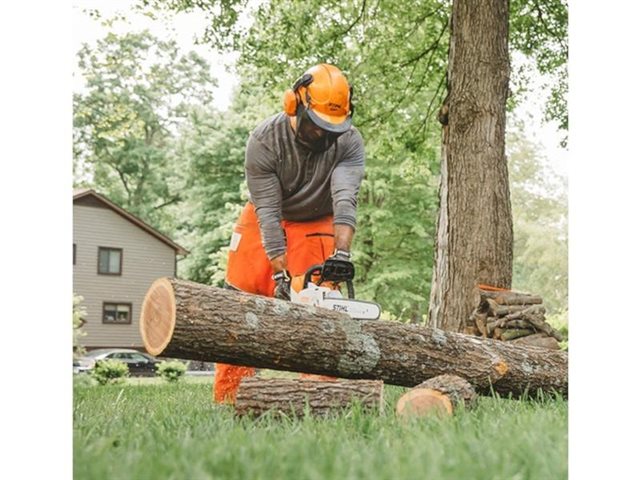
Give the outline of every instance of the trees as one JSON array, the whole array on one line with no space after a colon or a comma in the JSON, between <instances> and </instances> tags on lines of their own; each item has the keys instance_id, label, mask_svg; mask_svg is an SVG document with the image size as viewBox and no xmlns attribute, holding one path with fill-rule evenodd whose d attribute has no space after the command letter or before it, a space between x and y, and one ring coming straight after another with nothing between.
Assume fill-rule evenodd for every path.
<instances>
[{"instance_id":1,"label":"trees","mask_svg":"<svg viewBox=\"0 0 640 480\"><path fill-rule=\"evenodd\" d=\"M565 2L556 0L536 2L516 1L511 3L513 33L509 34L509 2L479 2L472 0L453 0L448 77L448 95L441 111L443 138L441 166L440 209L429 319L431 325L458 331L472 308L474 287L483 283L509 288L512 282L513 228L507 162L504 152L505 119L510 71L507 39L512 39L516 48L534 57L540 71L554 74L558 80L552 89L547 105L547 118L556 118L565 130L568 125L566 109L566 33L567 19ZM566 226L561 219L567 203L537 194L528 189L541 167L526 145L512 164L516 166L515 195L519 237L516 245L519 258L515 274L520 287L544 293L552 310L566 304L566 251ZM544 233L536 225L546 221ZM531 209L532 205L545 208Z\"/></svg>"},{"instance_id":2,"label":"trees","mask_svg":"<svg viewBox=\"0 0 640 480\"><path fill-rule=\"evenodd\" d=\"M431 280L437 199L436 181L439 170L437 147L438 131L435 114L444 94L450 4L441 1L375 2L360 1L342 2L272 0L260 3L253 11L254 21L250 26L238 24L238 11L248 4L242 0L224 2L210 0L197 4L184 0L176 0L166 4L145 0L143 4L176 10L201 9L211 19L203 38L218 48L238 48L243 81L239 95L278 110L281 94L305 68L322 60L341 65L353 83L356 105L355 124L362 131L367 147L367 174L361 190L357 233L354 246L358 275L355 285L362 296L376 299L396 318L419 321L425 312ZM535 57L541 70L562 72L566 63L566 6L564 0L543 0L536 2L518 0L511 2L512 17L508 16L507 3L501 3L502 60L508 70L507 34L517 49ZM503 246L472 265L464 258L456 268L477 268L478 263L491 263L499 255L509 264L509 255ZM505 168L488 190L502 188L500 198L509 200ZM526 85L527 76L517 71L512 104ZM549 104L558 115L566 113L561 90ZM495 108L504 111L509 75L502 75L502 98ZM506 233L504 244L509 244L510 220L500 220ZM494 244L490 234L480 238L472 231L476 242ZM485 190L477 181L473 195L481 195ZM496 136L504 126L504 112L496 127ZM484 17L477 12L466 10L469 19ZM474 84L463 83L460 89L472 91ZM496 216L510 217L509 210L504 208ZM489 33L490 29L477 32L479 39ZM510 284L510 278L507 274L501 283ZM454 15L465 3L454 7ZM504 147L493 145L496 152ZM493 3L482 6L487 10ZM506 166L503 153L501 164Z\"/></svg>"},{"instance_id":3,"label":"trees","mask_svg":"<svg viewBox=\"0 0 640 480\"><path fill-rule=\"evenodd\" d=\"M359 296L378 300L392 316L403 320L420 321L426 309L430 279L434 222L437 204L438 128L434 114L443 90L447 9L441 2L414 0L400 3L387 0L375 3L356 1L351 2L295 1L274 0L262 3L255 13L255 21L239 40L240 58L238 65L241 81L232 114L220 121L219 127L225 131L238 119L249 132L261 118L281 110L282 94L307 67L325 60L343 68L354 87L355 124L363 134L367 146L366 176L361 189L357 231L354 247L357 269L356 288ZM220 272L211 265L222 266L215 251L219 240L210 238L206 251L201 251L197 278L218 278ZM176 0L172 8L193 8L192 2ZM225 7L215 0L201 3L206 9ZM204 236L193 233L194 238L204 247ZM226 149L222 134L214 137L223 141L222 150ZM230 8L242 2L227 2ZM242 167L242 158L237 157L238 166ZM209 144L215 150L212 137Z\"/></svg>"},{"instance_id":4,"label":"trees","mask_svg":"<svg viewBox=\"0 0 640 480\"><path fill-rule=\"evenodd\" d=\"M523 128L521 123L507 133L507 150L509 161L512 209L514 220L514 242L513 287L536 293L543 297L547 311L552 314L567 310L568 284L568 252L566 179L554 173L539 152L540 146L525 138L522 132Z\"/></svg>"},{"instance_id":5,"label":"trees","mask_svg":"<svg viewBox=\"0 0 640 480\"><path fill-rule=\"evenodd\" d=\"M245 84L242 90L257 98L268 98L276 111L280 108L282 92L291 85L297 76L312 64L324 61L340 65L353 85L355 106L354 123L362 133L366 143L366 175L359 194L358 222L354 245L356 269L356 290L361 298L376 299L396 320L421 322L427 307L437 200L438 155L436 145L438 134L435 112L442 96L446 50L447 7L439 2L409 1L352 2L288 1L275 0L264 4L256 13L254 24L246 36L240 59L242 68L251 73L242 77L265 79L262 85Z\"/></svg>"},{"instance_id":6,"label":"trees","mask_svg":"<svg viewBox=\"0 0 640 480\"><path fill-rule=\"evenodd\" d=\"M228 245L233 225L241 208L243 179L244 149L249 130L240 116L231 111L224 114L203 109L193 111L181 129L175 147L175 154L180 163L181 191L180 218L176 220L177 238L190 249L191 254L179 263L180 276L205 284L222 284L226 253L223 249Z\"/></svg>"},{"instance_id":7,"label":"trees","mask_svg":"<svg viewBox=\"0 0 640 480\"><path fill-rule=\"evenodd\" d=\"M166 214L166 207L180 200L180 187L171 181L175 178L170 152L173 135L178 125L188 112L191 105L207 104L211 99L211 87L214 83L205 60L193 53L180 54L175 42L161 40L145 32L118 35L110 33L93 48L85 44L78 54L80 69L86 80L86 91L74 95L74 138L75 168L88 164L93 177L92 185L109 196L115 202L168 234L172 228L172 217Z\"/></svg>"},{"instance_id":8,"label":"trees","mask_svg":"<svg viewBox=\"0 0 640 480\"><path fill-rule=\"evenodd\" d=\"M179 191L177 238L192 252L179 266L181 274L195 280L215 283L221 278L229 229L234 219L233 206L242 203L242 159L246 134L260 118L280 110L282 93L306 67L324 60L342 67L353 84L356 107L354 122L366 138L367 170L359 198L358 229L354 245L357 269L356 288L360 297L376 299L393 318L421 322L427 309L433 270L441 148L437 111L446 93L447 46L452 4L438 0L378 1L271 0L255 3L239 0L168 1L138 0L139 8L151 14L157 9L200 12L210 22L201 39L217 49L235 49L241 55L237 66L241 80L231 113L218 117L212 112L198 111L198 120L183 122L184 129L175 131L180 138L167 161L172 172L179 170L181 175L167 174L173 192ZM555 73L560 88L566 71L566 2L562 0L511 0L508 33L512 48L535 58L538 69ZM511 75L513 91L506 108L516 104L528 80L526 72L516 71ZM562 88L550 96L549 108L556 119L567 113ZM253 4L253 23L241 21L249 4ZM150 196L151 205L163 205L160 201ZM523 278L519 264L513 275Z\"/></svg>"},{"instance_id":9,"label":"trees","mask_svg":"<svg viewBox=\"0 0 640 480\"><path fill-rule=\"evenodd\" d=\"M506 288L511 287L513 235L507 165L504 149L507 98L510 72L508 45L508 1L485 2L476 0L454 0L452 10L448 76L448 94L441 112L443 127L440 196L440 209L436 242L436 254L431 294L429 321L432 326L456 331L461 330L466 319L474 307L473 290L479 284L488 284Z\"/></svg>"},{"instance_id":10,"label":"trees","mask_svg":"<svg viewBox=\"0 0 640 480\"><path fill-rule=\"evenodd\" d=\"M568 74L567 70L568 48L568 9L566 0L510 0L510 43L512 51L518 51L535 61L537 70L550 78L547 87L548 95L546 99L545 120L553 120L558 122L560 129L566 132L568 128L568 114L566 97L568 89ZM532 73L525 70L514 72L514 94L527 89L527 85L531 80ZM566 138L561 142L566 146Z\"/></svg>"}]
</instances>

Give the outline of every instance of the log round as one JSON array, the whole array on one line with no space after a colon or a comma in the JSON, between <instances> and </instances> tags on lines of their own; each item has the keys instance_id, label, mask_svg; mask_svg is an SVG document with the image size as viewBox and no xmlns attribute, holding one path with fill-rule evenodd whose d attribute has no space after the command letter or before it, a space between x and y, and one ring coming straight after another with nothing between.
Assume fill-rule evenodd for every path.
<instances>
[{"instance_id":1,"label":"log round","mask_svg":"<svg viewBox=\"0 0 640 480\"><path fill-rule=\"evenodd\" d=\"M357 379L375 379L390 384L412 387L430 378L447 373L458 375L466 379L482 394L497 393L518 395L537 391L567 393L568 356L566 352L519 345L414 325L378 320L355 320L342 313L172 278L162 278L154 282L147 293L141 310L140 329L144 345L149 353L166 357L232 364Z\"/></svg>"},{"instance_id":2,"label":"log round","mask_svg":"<svg viewBox=\"0 0 640 480\"><path fill-rule=\"evenodd\" d=\"M398 401L396 407L396 412L397 416L402 418L417 417L421 417L434 414L440 414L449 416L453 414L453 406L450 399L445 395L439 391L427 388L420 388L416 387L403 395Z\"/></svg>"},{"instance_id":3,"label":"log round","mask_svg":"<svg viewBox=\"0 0 640 480\"><path fill-rule=\"evenodd\" d=\"M476 393L472 385L461 377L453 375L440 375L424 382L415 387L401 397L396 404L396 413L400 418L426 416L436 413L451 415L456 409L473 407L476 402Z\"/></svg>"}]
</instances>

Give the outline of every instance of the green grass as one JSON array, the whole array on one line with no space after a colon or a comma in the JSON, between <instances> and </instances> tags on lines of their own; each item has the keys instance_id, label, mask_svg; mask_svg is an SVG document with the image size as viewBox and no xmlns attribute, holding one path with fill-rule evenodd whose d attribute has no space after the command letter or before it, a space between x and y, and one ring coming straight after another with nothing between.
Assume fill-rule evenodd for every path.
<instances>
[{"instance_id":1,"label":"green grass","mask_svg":"<svg viewBox=\"0 0 640 480\"><path fill-rule=\"evenodd\" d=\"M94 386L75 386L74 391L74 479L155 479L341 479L481 479L485 480L528 479L552 480L567 478L567 402L558 398L535 401L482 398L475 410L459 412L452 418L433 418L402 422L394 416L395 402L406 389L385 385L385 410L381 416L364 412L357 406L329 418L306 417L298 419L270 416L255 420L235 417L231 407L211 404L211 378L200 377L175 384L129 380L126 385Z\"/></svg>"}]
</instances>

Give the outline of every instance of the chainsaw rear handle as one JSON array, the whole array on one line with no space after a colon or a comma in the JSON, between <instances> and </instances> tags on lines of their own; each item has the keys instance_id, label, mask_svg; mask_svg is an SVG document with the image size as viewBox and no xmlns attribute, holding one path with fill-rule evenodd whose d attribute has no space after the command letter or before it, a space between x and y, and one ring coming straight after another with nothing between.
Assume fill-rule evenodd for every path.
<instances>
[{"instance_id":1,"label":"chainsaw rear handle","mask_svg":"<svg viewBox=\"0 0 640 480\"><path fill-rule=\"evenodd\" d=\"M337 283L345 282L347 286L348 299L355 299L355 294L352 279L341 277L338 278L332 277L330 269L326 272L325 264L318 264L312 266L305 272L303 288L305 288L312 279L312 275L318 275L320 279L314 284L319 285L326 281L333 281Z\"/></svg>"}]
</instances>

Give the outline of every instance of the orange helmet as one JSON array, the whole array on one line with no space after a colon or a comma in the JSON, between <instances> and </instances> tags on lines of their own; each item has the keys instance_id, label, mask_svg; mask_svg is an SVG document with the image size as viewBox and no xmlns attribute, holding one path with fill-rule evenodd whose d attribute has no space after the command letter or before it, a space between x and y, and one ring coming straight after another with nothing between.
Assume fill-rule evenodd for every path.
<instances>
[{"instance_id":1,"label":"orange helmet","mask_svg":"<svg viewBox=\"0 0 640 480\"><path fill-rule=\"evenodd\" d=\"M351 100L352 89L343 73L337 67L327 64L320 64L310 68L294 83L293 87L285 92L284 101L284 112L290 116L298 115L301 109L305 110L312 122L324 130L334 133L345 133L351 126L351 118L353 107Z\"/></svg>"}]
</instances>

